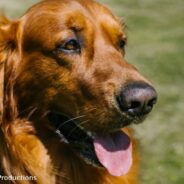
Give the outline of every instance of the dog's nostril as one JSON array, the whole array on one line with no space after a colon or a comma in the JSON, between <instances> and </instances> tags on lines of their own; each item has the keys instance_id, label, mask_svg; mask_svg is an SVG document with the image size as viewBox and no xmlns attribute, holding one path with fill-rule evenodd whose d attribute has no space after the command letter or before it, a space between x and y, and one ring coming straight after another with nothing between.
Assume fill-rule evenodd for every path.
<instances>
[{"instance_id":1,"label":"dog's nostril","mask_svg":"<svg viewBox=\"0 0 184 184\"><path fill-rule=\"evenodd\" d=\"M145 114L149 113L152 109L154 105L154 103L155 105L157 100L156 97L152 98L154 99L149 100L147 104L145 104L144 109L145 107L144 111L144 115Z\"/></svg>"},{"instance_id":2,"label":"dog's nostril","mask_svg":"<svg viewBox=\"0 0 184 184\"><path fill-rule=\"evenodd\" d=\"M128 105L125 109L124 107L124 111L128 112L128 114L132 116L137 115L141 112L139 112L141 108L141 103L138 101L131 101L129 107Z\"/></svg>"},{"instance_id":3,"label":"dog's nostril","mask_svg":"<svg viewBox=\"0 0 184 184\"><path fill-rule=\"evenodd\" d=\"M141 105L142 104L138 101L132 101L131 104L130 108L132 109L139 108Z\"/></svg>"},{"instance_id":4,"label":"dog's nostril","mask_svg":"<svg viewBox=\"0 0 184 184\"><path fill-rule=\"evenodd\" d=\"M156 104L157 98L155 97L148 102L148 106L153 107L154 104Z\"/></svg>"},{"instance_id":5,"label":"dog's nostril","mask_svg":"<svg viewBox=\"0 0 184 184\"><path fill-rule=\"evenodd\" d=\"M142 83L134 83L125 87L121 92L118 102L120 108L123 112L127 112L129 115L134 116L141 116L146 114L150 112L156 102L157 98L156 92L153 87L149 86L148 84Z\"/></svg>"}]
</instances>

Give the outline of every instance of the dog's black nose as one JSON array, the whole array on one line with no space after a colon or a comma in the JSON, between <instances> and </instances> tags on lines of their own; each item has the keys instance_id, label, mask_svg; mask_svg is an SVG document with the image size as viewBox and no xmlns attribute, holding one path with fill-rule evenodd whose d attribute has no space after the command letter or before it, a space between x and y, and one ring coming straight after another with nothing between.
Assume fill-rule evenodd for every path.
<instances>
[{"instance_id":1,"label":"dog's black nose","mask_svg":"<svg viewBox=\"0 0 184 184\"><path fill-rule=\"evenodd\" d=\"M155 89L151 86L145 83L140 83L140 82L138 83L132 83L123 88L120 94L117 98L118 103L120 108L122 111L127 113L131 116L140 116L148 114L152 109L157 100L157 95Z\"/></svg>"}]
</instances>

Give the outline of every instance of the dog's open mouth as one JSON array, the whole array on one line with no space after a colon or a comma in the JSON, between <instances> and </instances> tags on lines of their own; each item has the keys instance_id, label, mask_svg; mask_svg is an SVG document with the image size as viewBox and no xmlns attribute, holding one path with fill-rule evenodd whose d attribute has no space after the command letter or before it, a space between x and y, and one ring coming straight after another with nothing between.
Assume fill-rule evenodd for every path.
<instances>
[{"instance_id":1,"label":"dog's open mouth","mask_svg":"<svg viewBox=\"0 0 184 184\"><path fill-rule=\"evenodd\" d=\"M52 113L51 112L48 116L50 122L55 125L56 132L62 140L60 141L67 143L71 145L73 149L75 149L86 162L99 167L105 167L111 175L118 176L126 174L129 170L132 164L132 145L129 136L122 131L113 132L108 135L96 135L86 131L83 128L79 127L76 122L69 119L69 118L63 115Z\"/></svg>"}]
</instances>

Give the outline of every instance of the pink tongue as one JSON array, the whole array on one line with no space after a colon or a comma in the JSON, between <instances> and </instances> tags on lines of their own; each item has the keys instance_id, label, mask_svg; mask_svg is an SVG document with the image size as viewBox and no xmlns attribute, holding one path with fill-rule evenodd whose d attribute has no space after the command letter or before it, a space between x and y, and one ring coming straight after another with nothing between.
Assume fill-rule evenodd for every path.
<instances>
[{"instance_id":1,"label":"pink tongue","mask_svg":"<svg viewBox=\"0 0 184 184\"><path fill-rule=\"evenodd\" d=\"M103 166L107 169L110 174L114 176L118 176L125 175L129 170L132 164L132 146L130 138L129 139L128 135L121 131L119 131L107 136L96 136L94 140L94 146L96 154L99 160Z\"/></svg>"}]
</instances>

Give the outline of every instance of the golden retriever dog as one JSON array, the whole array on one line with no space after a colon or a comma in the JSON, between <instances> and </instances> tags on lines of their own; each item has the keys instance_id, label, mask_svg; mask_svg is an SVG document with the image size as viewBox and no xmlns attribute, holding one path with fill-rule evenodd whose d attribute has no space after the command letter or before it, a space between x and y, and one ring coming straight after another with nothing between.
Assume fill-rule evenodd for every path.
<instances>
[{"instance_id":1,"label":"golden retriever dog","mask_svg":"<svg viewBox=\"0 0 184 184\"><path fill-rule=\"evenodd\" d=\"M136 124L142 122L151 110L157 99L156 91L152 86L137 70L124 59L127 39L124 29L124 24L105 7L92 0L45 0L30 8L24 16L17 20L12 21L2 17L0 21L0 117L0 183L33 184L137 184L138 156L136 142L132 137L131 129L126 127L132 123Z\"/></svg>"}]
</instances>

